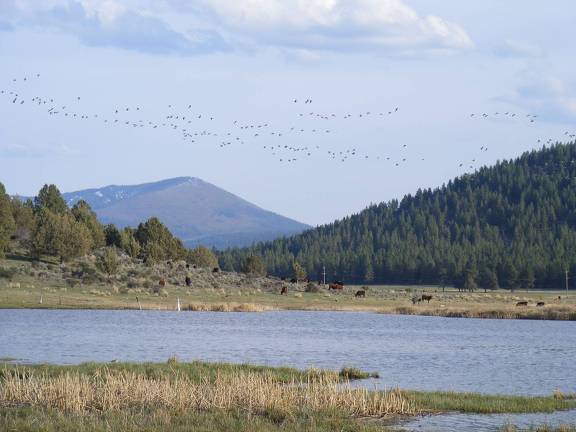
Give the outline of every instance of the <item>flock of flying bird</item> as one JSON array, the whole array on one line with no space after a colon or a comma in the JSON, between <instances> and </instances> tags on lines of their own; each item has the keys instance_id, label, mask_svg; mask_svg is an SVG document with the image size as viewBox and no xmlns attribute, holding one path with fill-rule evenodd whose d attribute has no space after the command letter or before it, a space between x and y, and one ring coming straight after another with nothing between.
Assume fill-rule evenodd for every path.
<instances>
[{"instance_id":1,"label":"flock of flying bird","mask_svg":"<svg viewBox=\"0 0 576 432\"><path fill-rule=\"evenodd\" d=\"M324 155L334 161L345 162L351 159L370 159L391 161L396 168L408 161L408 155L404 153L394 155L378 155L365 153L356 147L341 149L327 149L318 145L299 145L289 144L295 141L305 141L311 137L323 137L322 142L328 141L333 134L336 121L382 119L399 113L399 107L377 112L368 111L342 114L319 112L312 109L313 99L307 98L302 100L293 99L292 104L299 108L292 125L281 129L272 127L269 122L243 122L235 119L228 124L228 130L220 131L214 115L195 112L191 103L181 108L171 104L167 105L165 114L155 119L144 119L146 110L139 106L128 106L116 107L100 114L87 113L81 96L76 96L73 101L64 103L52 97L35 96L31 97L24 95L26 88L15 88L20 84L24 85L33 80L39 80L42 74L36 74L30 77L14 78L11 83L12 89L0 89L0 97L4 96L12 105L21 106L29 104L40 107L50 116L79 121L99 121L105 124L133 128L165 129L179 133L184 141L191 143L200 143L208 140L222 149L234 145L255 144L275 158L278 162L292 164L303 158L310 157L314 154ZM528 123L534 123L539 116L531 114L522 115L509 112L470 114L470 118L487 119L496 119L500 118L517 119L525 118ZM477 159L466 162L460 162L459 167L474 169ZM480 153L488 152L488 147L483 146L479 148ZM401 152L409 147L405 144L397 147ZM566 132L564 136L574 139L576 135ZM554 142L550 138L546 144Z\"/></svg>"}]
</instances>

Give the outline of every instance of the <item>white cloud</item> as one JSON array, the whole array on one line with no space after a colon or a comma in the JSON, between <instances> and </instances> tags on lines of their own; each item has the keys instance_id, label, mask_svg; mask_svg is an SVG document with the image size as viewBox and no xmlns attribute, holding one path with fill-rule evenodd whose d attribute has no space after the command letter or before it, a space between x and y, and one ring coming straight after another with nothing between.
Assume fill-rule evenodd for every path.
<instances>
[{"instance_id":1,"label":"white cloud","mask_svg":"<svg viewBox=\"0 0 576 432\"><path fill-rule=\"evenodd\" d=\"M227 28L246 36L250 36L255 42L299 49L343 50L438 49L460 50L472 47L472 41L463 28L436 16L420 17L415 11L400 0L201 0L207 9L211 10Z\"/></svg>"},{"instance_id":2,"label":"white cloud","mask_svg":"<svg viewBox=\"0 0 576 432\"><path fill-rule=\"evenodd\" d=\"M164 52L186 52L182 47L199 41L209 41L195 50L191 45L189 53L219 51L229 48L226 40L237 47L264 48L271 46L299 52L330 51L368 51L376 53L417 53L440 51L458 51L472 47L472 41L462 27L433 15L421 16L401 0L146 0L1 0L7 4L12 4L12 14L20 23L33 21L37 26L46 25L76 34L83 40L98 40L96 29L104 34L105 45L113 45L116 37L120 40L118 47L147 51L146 46L153 37L159 36L169 46ZM190 38L187 28L183 29L182 22L201 23L201 30L196 30ZM126 32L119 27L130 23L130 43L126 44ZM87 38L81 26L92 28ZM73 15L79 22L77 26L69 21ZM171 23L180 25L180 31L176 31ZM66 20L59 26L58 19ZM153 47L152 52L163 52ZM136 41L140 35L142 43ZM151 33L146 26L152 26Z\"/></svg>"}]
</instances>

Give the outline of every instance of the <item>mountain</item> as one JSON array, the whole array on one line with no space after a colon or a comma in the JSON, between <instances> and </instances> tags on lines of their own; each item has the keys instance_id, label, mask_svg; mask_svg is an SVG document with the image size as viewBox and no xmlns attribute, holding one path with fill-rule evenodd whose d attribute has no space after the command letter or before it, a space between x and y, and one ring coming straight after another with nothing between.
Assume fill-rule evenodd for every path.
<instances>
[{"instance_id":1,"label":"mountain","mask_svg":"<svg viewBox=\"0 0 576 432\"><path fill-rule=\"evenodd\" d=\"M439 188L420 190L402 199L371 206L360 213L293 237L262 243L250 248L227 251L219 256L224 269L239 268L248 255L260 256L271 273L280 276L289 276L294 259L306 268L310 277L319 279L324 265L329 278L352 283L451 284L472 289L478 286L485 288L503 287L513 289L519 287L564 288L566 275L576 275L576 144L571 143L528 152L515 160L499 162L494 167L485 167L472 174L464 175ZM569 283L574 287L576 278L572 276Z\"/></svg>"},{"instance_id":2,"label":"mountain","mask_svg":"<svg viewBox=\"0 0 576 432\"><path fill-rule=\"evenodd\" d=\"M102 223L113 223L120 227L135 226L153 216L157 217L179 238L188 246L192 247L200 244L221 249L233 246L248 246L255 242L275 239L282 236L297 234L311 227L306 225L260 208L236 196L202 180L190 177L180 177L152 183L130 186L114 186L64 193L63 197L70 206L82 199L88 202Z\"/></svg>"}]
</instances>

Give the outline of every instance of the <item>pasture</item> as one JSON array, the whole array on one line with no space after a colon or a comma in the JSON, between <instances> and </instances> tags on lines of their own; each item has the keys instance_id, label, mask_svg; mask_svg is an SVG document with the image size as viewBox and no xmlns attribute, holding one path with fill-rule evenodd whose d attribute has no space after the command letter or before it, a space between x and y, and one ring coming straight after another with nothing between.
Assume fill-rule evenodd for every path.
<instances>
[{"instance_id":1,"label":"pasture","mask_svg":"<svg viewBox=\"0 0 576 432\"><path fill-rule=\"evenodd\" d=\"M476 318L576 320L576 293L566 296L565 291L493 291L459 292L455 289L432 286L345 286L340 290L331 290L326 286L301 282L297 284L270 277L258 277L229 272L214 273L209 269L186 269L184 264L162 265L147 267L137 263L125 263L115 277L108 278L98 273L89 261L62 265L11 260L0 261L0 267L13 270L10 278L0 278L0 308L144 309L163 310L177 310L178 300L183 311L258 312L281 310L341 311L362 311L383 313ZM413 302L423 296L429 301ZM166 281L165 286L158 286L161 279ZM286 295L280 295L284 287ZM516 306L525 302L526 306Z\"/></svg>"}]
</instances>

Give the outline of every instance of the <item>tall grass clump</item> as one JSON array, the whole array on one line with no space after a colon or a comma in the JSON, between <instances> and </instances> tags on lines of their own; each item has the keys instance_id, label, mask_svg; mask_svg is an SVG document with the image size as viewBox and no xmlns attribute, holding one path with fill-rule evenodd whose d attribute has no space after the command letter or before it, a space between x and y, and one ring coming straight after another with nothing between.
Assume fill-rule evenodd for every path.
<instances>
[{"instance_id":1,"label":"tall grass clump","mask_svg":"<svg viewBox=\"0 0 576 432\"><path fill-rule=\"evenodd\" d=\"M334 410L353 416L365 416L380 417L392 414L414 414L415 410L412 403L398 390L378 392L352 388L348 382L343 383L337 378L327 376L307 381L279 382L271 376L248 372L217 376L214 380L205 379L195 382L183 375L173 378L162 377L153 379L146 376L127 371L112 373L104 369L90 376L72 372L56 376L36 373L28 369L13 369L4 374L0 382L0 398L4 403L40 407L74 413L116 411L126 409L166 408L177 411L192 410L206 411L213 410L243 410L249 413L262 414L273 412L280 413L290 413L303 410L319 411Z\"/></svg>"}]
</instances>

